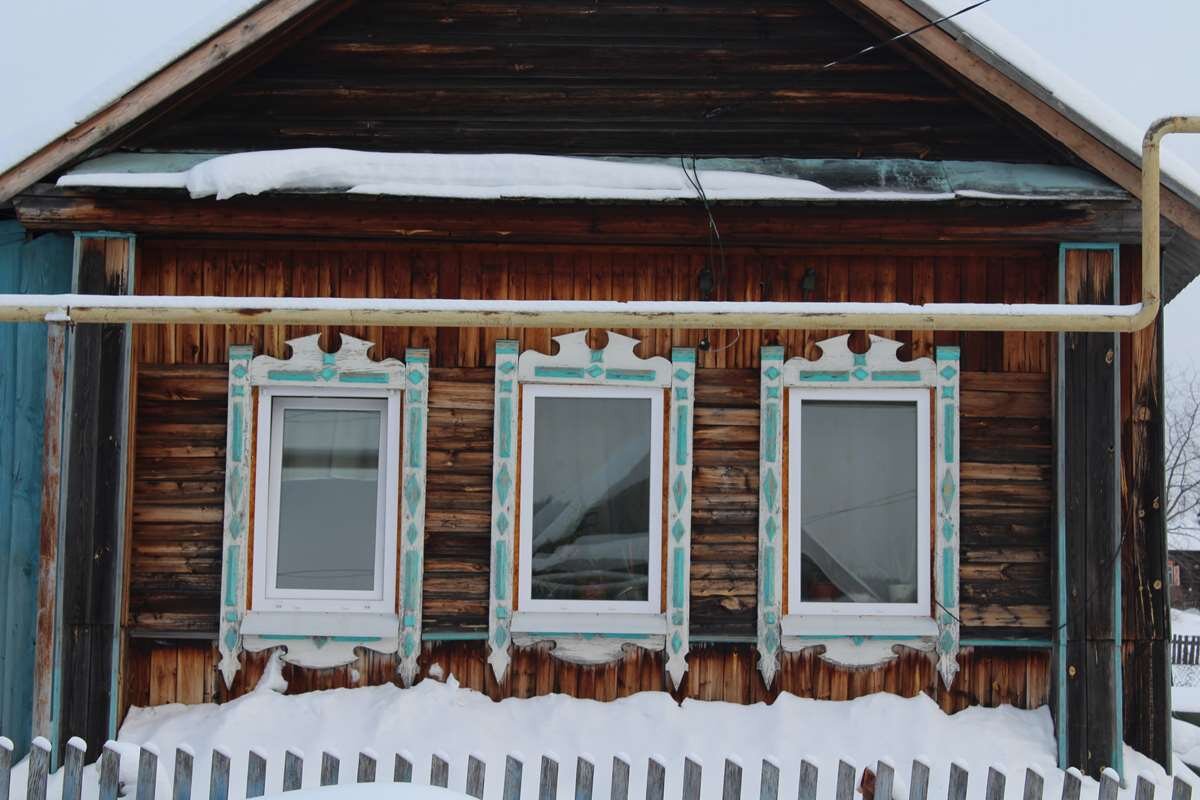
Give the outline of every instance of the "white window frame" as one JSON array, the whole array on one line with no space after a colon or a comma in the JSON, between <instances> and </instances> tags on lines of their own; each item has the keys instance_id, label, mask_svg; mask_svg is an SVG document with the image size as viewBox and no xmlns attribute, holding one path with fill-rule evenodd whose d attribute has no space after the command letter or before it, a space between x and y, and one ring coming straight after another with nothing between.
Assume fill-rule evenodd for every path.
<instances>
[{"instance_id":1,"label":"white window frame","mask_svg":"<svg viewBox=\"0 0 1200 800\"><path fill-rule=\"evenodd\" d=\"M930 616L932 531L930 515L931 504L930 455L934 446L930 422L930 389L926 387L904 389L867 387L848 389L788 387L788 454L789 464L788 487L788 614L800 616L907 617L926 617ZM916 439L917 509L917 601L912 603L801 602L802 538L802 465L803 444L801 432L801 415L806 401L881 402L915 404L917 411Z\"/></svg>"},{"instance_id":2,"label":"white window frame","mask_svg":"<svg viewBox=\"0 0 1200 800\"><path fill-rule=\"evenodd\" d=\"M395 391L356 389L339 386L336 391L321 391L311 387L263 387L259 391L258 403L255 478L255 529L253 569L253 610L258 611L396 613L397 532L399 511L400 416L401 393ZM282 435L275 435L287 407L340 409L380 407L380 400L384 404L380 437L380 482L378 498L374 589L369 591L277 589L275 585L278 539L279 483L277 479L282 449Z\"/></svg>"},{"instance_id":3,"label":"white window frame","mask_svg":"<svg viewBox=\"0 0 1200 800\"><path fill-rule=\"evenodd\" d=\"M663 516L662 500L663 472L664 389L658 387L634 387L603 385L563 385L530 383L522 385L520 452L519 599L518 612L629 614L662 615L662 576ZM647 601L540 600L531 597L532 573L532 507L535 416L534 412L537 397L612 398L650 399L651 403L651 433L650 512L648 571L649 583Z\"/></svg>"}]
</instances>

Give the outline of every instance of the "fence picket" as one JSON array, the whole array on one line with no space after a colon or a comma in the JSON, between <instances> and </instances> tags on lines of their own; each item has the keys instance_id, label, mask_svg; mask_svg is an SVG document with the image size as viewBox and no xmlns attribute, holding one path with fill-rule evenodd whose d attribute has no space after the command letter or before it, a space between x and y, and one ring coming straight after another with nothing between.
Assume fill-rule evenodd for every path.
<instances>
[{"instance_id":1,"label":"fence picket","mask_svg":"<svg viewBox=\"0 0 1200 800\"><path fill-rule=\"evenodd\" d=\"M135 794L136 800L154 800L156 792L158 759L158 751L151 745L147 744L140 747L137 777L136 793Z\"/></svg>"},{"instance_id":2,"label":"fence picket","mask_svg":"<svg viewBox=\"0 0 1200 800\"><path fill-rule=\"evenodd\" d=\"M100 761L99 787L98 800L116 800L119 787L119 773L120 757L114 746L115 742L105 742Z\"/></svg>"},{"instance_id":3,"label":"fence picket","mask_svg":"<svg viewBox=\"0 0 1200 800\"><path fill-rule=\"evenodd\" d=\"M224 751L218 748L212 751L211 761L209 795L208 800L228 800L230 775L230 756Z\"/></svg>"},{"instance_id":4,"label":"fence picket","mask_svg":"<svg viewBox=\"0 0 1200 800\"><path fill-rule=\"evenodd\" d=\"M14 745L12 741L6 737L0 736L0 800L8 800L10 793L10 780L12 760Z\"/></svg>"},{"instance_id":5,"label":"fence picket","mask_svg":"<svg viewBox=\"0 0 1200 800\"><path fill-rule=\"evenodd\" d=\"M1003 800L1006 784L1006 777L1004 773L994 767L989 767L987 781L985 789L985 800Z\"/></svg>"},{"instance_id":6,"label":"fence picket","mask_svg":"<svg viewBox=\"0 0 1200 800\"><path fill-rule=\"evenodd\" d=\"M589 760L580 755L577 759L575 790L575 800L592 800L593 795L594 777L594 764Z\"/></svg>"},{"instance_id":7,"label":"fence picket","mask_svg":"<svg viewBox=\"0 0 1200 800\"><path fill-rule=\"evenodd\" d=\"M741 765L731 759L726 759L724 765L722 800L740 800L742 784L742 776L743 770Z\"/></svg>"},{"instance_id":8,"label":"fence picket","mask_svg":"<svg viewBox=\"0 0 1200 800\"><path fill-rule=\"evenodd\" d=\"M1119 775L1113 770L1106 768L1101 773L1098 800L1116 800L1119 788Z\"/></svg>"},{"instance_id":9,"label":"fence picket","mask_svg":"<svg viewBox=\"0 0 1200 800\"><path fill-rule=\"evenodd\" d=\"M1191 800L1192 792L1192 787L1177 776L1173 780L1171 800Z\"/></svg>"},{"instance_id":10,"label":"fence picket","mask_svg":"<svg viewBox=\"0 0 1200 800\"><path fill-rule=\"evenodd\" d=\"M760 784L760 800L778 800L779 781L780 773L779 766L768 759L764 758L762 761Z\"/></svg>"},{"instance_id":11,"label":"fence picket","mask_svg":"<svg viewBox=\"0 0 1200 800\"><path fill-rule=\"evenodd\" d=\"M520 800L522 783L523 763L512 755L508 755L506 759L506 766L502 794L502 800Z\"/></svg>"},{"instance_id":12,"label":"fence picket","mask_svg":"<svg viewBox=\"0 0 1200 800\"><path fill-rule=\"evenodd\" d=\"M194 759L193 753L185 746L181 746L176 749L174 769L172 779L172 800L191 800Z\"/></svg>"},{"instance_id":13,"label":"fence picket","mask_svg":"<svg viewBox=\"0 0 1200 800\"><path fill-rule=\"evenodd\" d=\"M881 759L877 762L875 790L874 796L875 800L892 800L894 779L894 768L892 764L885 759Z\"/></svg>"},{"instance_id":14,"label":"fence picket","mask_svg":"<svg viewBox=\"0 0 1200 800\"><path fill-rule=\"evenodd\" d=\"M965 800L966 796L969 775L967 770L962 766L955 762L951 762L947 796L949 800Z\"/></svg>"},{"instance_id":15,"label":"fence picket","mask_svg":"<svg viewBox=\"0 0 1200 800\"><path fill-rule=\"evenodd\" d=\"M266 781L266 759L264 755L256 750L252 749L248 753L247 788L246 794L247 798L257 798L265 795Z\"/></svg>"},{"instance_id":16,"label":"fence picket","mask_svg":"<svg viewBox=\"0 0 1200 800\"><path fill-rule=\"evenodd\" d=\"M1154 784L1143 776L1139 775L1137 779L1135 793L1135 800L1153 800L1155 789Z\"/></svg>"},{"instance_id":17,"label":"fence picket","mask_svg":"<svg viewBox=\"0 0 1200 800\"><path fill-rule=\"evenodd\" d=\"M482 760L471 754L468 759L466 781L464 789L465 793L480 800L483 796L485 783L486 765Z\"/></svg>"},{"instance_id":18,"label":"fence picket","mask_svg":"<svg viewBox=\"0 0 1200 800\"><path fill-rule=\"evenodd\" d=\"M359 753L357 766L356 779L356 783L372 783L376 781L378 759L374 752L368 751L363 751Z\"/></svg>"},{"instance_id":19,"label":"fence picket","mask_svg":"<svg viewBox=\"0 0 1200 800\"><path fill-rule=\"evenodd\" d=\"M856 773L856 769L844 760L839 761L835 796L837 800L852 800L854 793L854 780Z\"/></svg>"},{"instance_id":20,"label":"fence picket","mask_svg":"<svg viewBox=\"0 0 1200 800\"><path fill-rule=\"evenodd\" d=\"M929 765L920 759L914 759L912 763L912 769L910 779L910 783L909 800L927 800L930 772Z\"/></svg>"},{"instance_id":21,"label":"fence picket","mask_svg":"<svg viewBox=\"0 0 1200 800\"><path fill-rule=\"evenodd\" d=\"M543 754L541 761L539 779L538 800L556 800L558 788L558 761Z\"/></svg>"},{"instance_id":22,"label":"fence picket","mask_svg":"<svg viewBox=\"0 0 1200 800\"><path fill-rule=\"evenodd\" d=\"M1081 774L1076 768L1071 768L1066 771L1064 779L1061 798L1064 800L1079 800L1082 785Z\"/></svg>"},{"instance_id":23,"label":"fence picket","mask_svg":"<svg viewBox=\"0 0 1200 800\"><path fill-rule=\"evenodd\" d=\"M87 746L83 740L73 736L67 743L63 769L64 775L62 786L62 800L81 800L83 770Z\"/></svg>"},{"instance_id":24,"label":"fence picket","mask_svg":"<svg viewBox=\"0 0 1200 800\"><path fill-rule=\"evenodd\" d=\"M290 749L285 752L282 791L293 791L301 788L303 775L303 755L300 751Z\"/></svg>"},{"instance_id":25,"label":"fence picket","mask_svg":"<svg viewBox=\"0 0 1200 800\"><path fill-rule=\"evenodd\" d=\"M430 785L447 789L449 781L449 765L448 760L435 753L431 756L430 779Z\"/></svg>"},{"instance_id":26,"label":"fence picket","mask_svg":"<svg viewBox=\"0 0 1200 800\"><path fill-rule=\"evenodd\" d=\"M394 776L394 782L399 783L411 783L412 779L412 763L405 755L398 753L395 755Z\"/></svg>"},{"instance_id":27,"label":"fence picket","mask_svg":"<svg viewBox=\"0 0 1200 800\"><path fill-rule=\"evenodd\" d=\"M323 752L322 757L319 781L321 786L326 786L335 785L339 782L340 764L339 758L335 755L328 752Z\"/></svg>"},{"instance_id":28,"label":"fence picket","mask_svg":"<svg viewBox=\"0 0 1200 800\"><path fill-rule=\"evenodd\" d=\"M27 800L46 800L46 789L50 758L50 745L46 738L38 737L33 740L28 758L29 764L27 783Z\"/></svg>"},{"instance_id":29,"label":"fence picket","mask_svg":"<svg viewBox=\"0 0 1200 800\"><path fill-rule=\"evenodd\" d=\"M628 796L630 769L629 763L618 756L614 756L613 761L610 795L610 800L628 800Z\"/></svg>"},{"instance_id":30,"label":"fence picket","mask_svg":"<svg viewBox=\"0 0 1200 800\"><path fill-rule=\"evenodd\" d=\"M1044 789L1044 779L1042 775L1032 768L1026 768L1025 781L1023 792L1022 800L1042 800Z\"/></svg>"},{"instance_id":31,"label":"fence picket","mask_svg":"<svg viewBox=\"0 0 1200 800\"><path fill-rule=\"evenodd\" d=\"M685 757L684 766L682 797L683 800L699 800L702 780L702 765L698 762L689 757Z\"/></svg>"},{"instance_id":32,"label":"fence picket","mask_svg":"<svg viewBox=\"0 0 1200 800\"><path fill-rule=\"evenodd\" d=\"M801 764L798 787L798 800L816 800L817 785L818 779L818 769L813 763L805 759Z\"/></svg>"},{"instance_id":33,"label":"fence picket","mask_svg":"<svg viewBox=\"0 0 1200 800\"><path fill-rule=\"evenodd\" d=\"M665 765L652 757L647 762L646 800L663 800L665 789Z\"/></svg>"}]
</instances>

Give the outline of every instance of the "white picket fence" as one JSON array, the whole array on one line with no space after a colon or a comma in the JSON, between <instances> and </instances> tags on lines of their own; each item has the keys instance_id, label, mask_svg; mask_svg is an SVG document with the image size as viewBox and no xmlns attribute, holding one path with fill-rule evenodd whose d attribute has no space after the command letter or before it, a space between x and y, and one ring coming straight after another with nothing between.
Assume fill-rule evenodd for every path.
<instances>
[{"instance_id":1,"label":"white picket fence","mask_svg":"<svg viewBox=\"0 0 1200 800\"><path fill-rule=\"evenodd\" d=\"M65 749L61 797L48 800L113 800L130 795L119 782L120 755L109 742L105 745L99 763L98 795L82 798L86 743L72 738ZM44 739L36 739L30 752L26 800L46 800L51 749ZM159 755L153 747L141 747L133 800L155 800ZM194 753L182 747L175 752L171 800L192 800ZM569 788L559 785L559 763L549 756L541 757L536 800L567 800ZM229 800L230 755L217 748L213 751L207 800ZM875 764L873 785L863 787L864 800L893 800L895 767L882 759ZM266 795L267 761L253 749L249 752L245 797L256 798ZM510 754L505 761L501 796L505 800L520 800L525 764ZM720 776L722 800L741 800L743 768L735 759L726 759ZM612 763L610 800L629 800L631 763L615 756ZM646 800L664 800L667 765L651 757L646 764ZM780 800L780 767L767 758L762 761L758 800ZM577 760L573 800L592 800L596 765L582 757ZM837 769L834 800L856 800L858 769L842 760ZM908 800L929 800L930 766L919 759L912 762ZM681 800L699 800L704 777L701 764L684 759ZM795 797L799 800L818 800L818 766L802 760ZM467 763L464 794L482 799L488 767L473 755ZM289 751L284 756L282 792L300 789L304 766L301 754ZM12 743L0 736L0 800L9 800L12 765ZM946 800L965 800L971 775L965 768L951 764ZM356 782L371 783L378 781L378 757L366 752L358 754ZM1043 800L1044 778L1036 769L1025 769L1022 800ZM985 800L1003 800L1008 776L993 767L986 774ZM336 756L323 752L320 765L320 786L339 784L341 764ZM436 754L431 759L428 784L448 788L450 764ZM1116 772L1105 770L1098 785L1097 800L1116 800L1120 786ZM1067 770L1060 800L1080 800L1083 787L1079 771ZM399 783L414 783L414 765L402 755L396 754L391 781ZM1139 775L1133 800L1154 800L1155 785ZM1191 800L1191 786L1175 777L1170 800Z\"/></svg>"}]
</instances>

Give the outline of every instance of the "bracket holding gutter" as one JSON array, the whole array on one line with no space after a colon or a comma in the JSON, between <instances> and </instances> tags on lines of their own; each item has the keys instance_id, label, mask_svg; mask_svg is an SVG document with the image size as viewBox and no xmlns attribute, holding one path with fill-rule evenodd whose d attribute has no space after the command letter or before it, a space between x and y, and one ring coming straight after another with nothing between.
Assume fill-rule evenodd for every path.
<instances>
[{"instance_id":1,"label":"bracket holding gutter","mask_svg":"<svg viewBox=\"0 0 1200 800\"><path fill-rule=\"evenodd\" d=\"M767 302L544 301L219 297L64 295L0 295L0 322L70 321L77 323L122 323L295 324L451 327L547 327L739 329L872 329L1055 332L1133 332L1146 327L1156 318L1161 306L1160 255L1160 144L1170 133L1200 133L1200 116L1162 118L1151 125L1143 141L1142 178L1142 268L1140 302L1125 305L1073 306L1054 304L946 304Z\"/></svg>"}]
</instances>

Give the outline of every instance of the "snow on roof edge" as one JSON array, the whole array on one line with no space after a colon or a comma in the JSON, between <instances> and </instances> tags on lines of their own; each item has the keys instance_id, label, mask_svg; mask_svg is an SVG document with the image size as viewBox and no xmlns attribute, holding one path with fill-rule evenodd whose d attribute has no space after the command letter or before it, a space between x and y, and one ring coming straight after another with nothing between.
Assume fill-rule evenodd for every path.
<instances>
[{"instance_id":1,"label":"snow on roof edge","mask_svg":"<svg viewBox=\"0 0 1200 800\"><path fill-rule=\"evenodd\" d=\"M1005 75L1023 85L1140 169L1143 132L1127 118L1072 77L1022 42L986 12L975 11L937 25L966 48ZM1172 153L1162 152L1162 182L1190 203L1200 208L1200 172ZM950 0L901 0L931 22L960 9Z\"/></svg>"}]
</instances>

